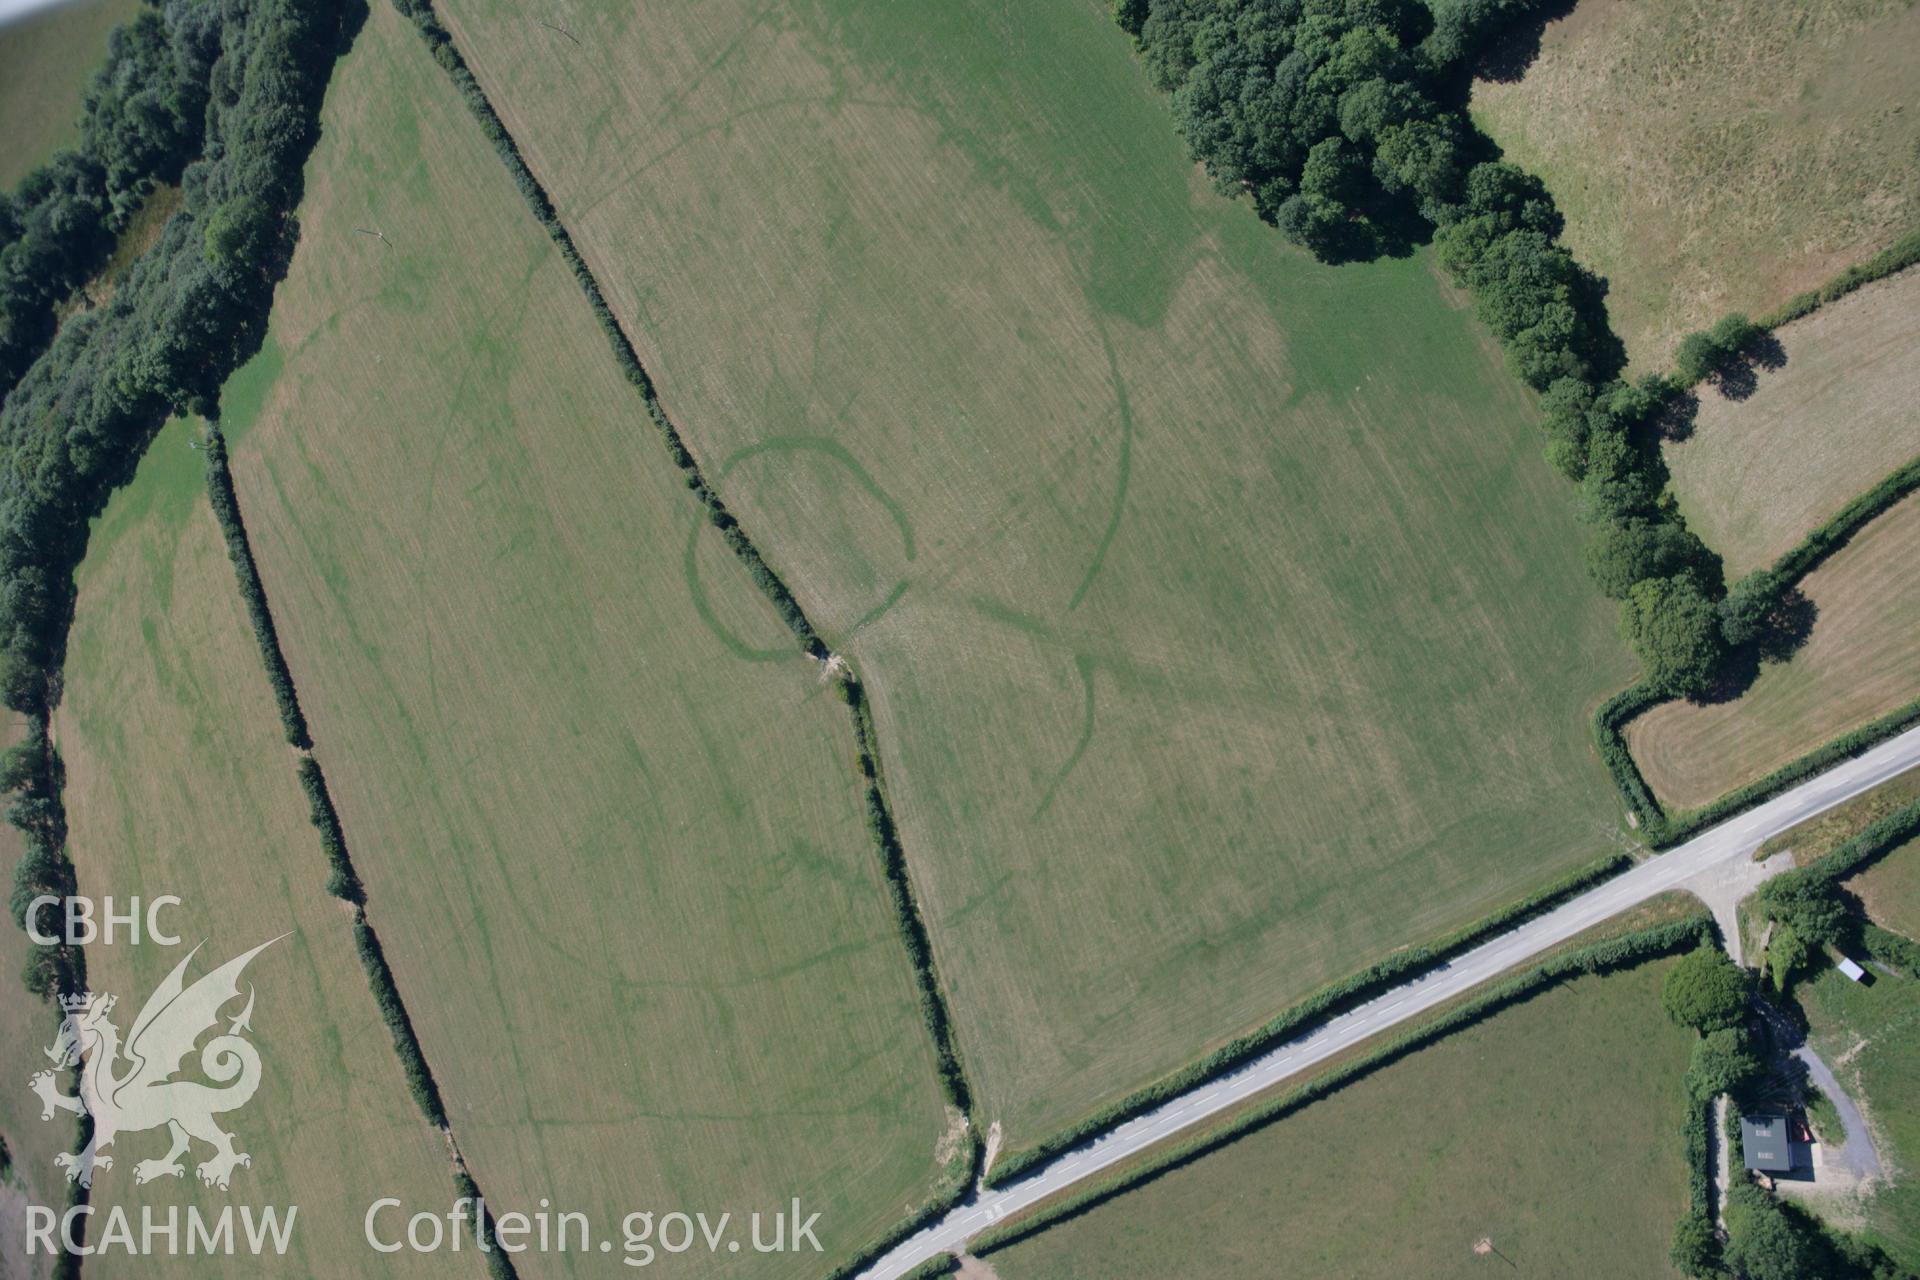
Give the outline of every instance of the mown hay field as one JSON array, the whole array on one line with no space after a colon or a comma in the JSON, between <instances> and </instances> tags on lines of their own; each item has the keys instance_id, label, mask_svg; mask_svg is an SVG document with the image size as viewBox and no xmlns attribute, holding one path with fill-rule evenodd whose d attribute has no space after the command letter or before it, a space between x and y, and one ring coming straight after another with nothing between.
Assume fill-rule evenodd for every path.
<instances>
[{"instance_id":1,"label":"mown hay field","mask_svg":"<svg viewBox=\"0 0 1920 1280\"><path fill-rule=\"evenodd\" d=\"M1009 1151L1051 1133L1393 950L1477 919L1605 851L1619 807L1587 740L1587 712L1633 668L1580 564L1570 494L1541 461L1528 400L1424 256L1340 271L1317 266L1196 181L1159 99L1104 11L1076 0L1022 4L628 7L596 2L555 11L574 41L493 0L452 0L447 17L642 348L682 429L768 556L870 683L889 781L985 1121L1002 1123Z\"/></svg>"},{"instance_id":2,"label":"mown hay field","mask_svg":"<svg viewBox=\"0 0 1920 1280\"><path fill-rule=\"evenodd\" d=\"M816 666L787 641L781 661L743 661L704 624L701 607L763 650L782 646L784 632L736 562L719 553L575 284L448 80L409 25L382 3L335 74L301 212L302 242L277 298L265 349L228 384L223 403L237 485L294 676L388 955L468 1161L495 1210L578 1209L609 1235L629 1210L749 1213L805 1205L830 1256L843 1256L946 1186L958 1154L874 844L864 829L850 720ZM826 1264L810 1251L722 1259L729 1274L816 1276ZM599 1253L520 1258L523 1278L604 1269ZM702 572L698 605L684 576L690 559Z\"/></svg>"},{"instance_id":3,"label":"mown hay field","mask_svg":"<svg viewBox=\"0 0 1920 1280\"><path fill-rule=\"evenodd\" d=\"M425 1254L375 1254L361 1242L362 1219L371 1202L387 1194L445 1211L455 1191L443 1138L414 1105L355 951L350 916L323 889L327 869L220 532L205 494L201 453L190 450L188 425L175 422L158 437L129 487L116 494L97 524L83 565L56 729L66 764L70 846L82 895L118 904L174 894L182 903L161 916L181 945L98 943L87 948L89 983L119 998L114 1018L124 1037L152 991L197 944L188 979L286 933L247 967L240 990L256 994L250 1025L263 1068L259 1090L244 1107L218 1117L253 1163L234 1171L228 1191L202 1186L195 1169L211 1150L196 1143L182 1176L135 1185L135 1165L167 1153L165 1129L123 1133L108 1151L114 1166L98 1174L91 1199L98 1212L124 1206L137 1232L143 1208L194 1205L211 1220L228 1205L299 1206L287 1256L272 1263L312 1277L427 1274L439 1270ZM88 1276L207 1275L208 1258L183 1254L136 1256L117 1250L86 1260ZM219 1274L258 1274L259 1261L240 1257L213 1264ZM186 1062L184 1078L198 1079L197 1055ZM243 1010L235 1001L219 1026Z\"/></svg>"},{"instance_id":4,"label":"mown hay field","mask_svg":"<svg viewBox=\"0 0 1920 1280\"><path fill-rule=\"evenodd\" d=\"M1779 330L1777 336L1787 363L1776 370L1760 371L1751 396L1734 400L1704 385L1691 434L1664 447L1674 490L1690 526L1724 558L1730 578L1770 564L1853 499L1920 454L1920 417L1913 409L1920 392L1920 364L1912 356L1920 341L1920 270L1911 270L1863 289Z\"/></svg>"},{"instance_id":5,"label":"mown hay field","mask_svg":"<svg viewBox=\"0 0 1920 1280\"><path fill-rule=\"evenodd\" d=\"M1583 977L1509 1008L1191 1163L985 1259L1001 1280L1123 1280L1202 1275L1224 1280L1280 1275L1474 1277L1506 1271L1501 1256L1522 1274L1672 1276L1665 1245L1687 1198L1681 1124L1690 1033L1669 1024L1658 999L1669 961L1602 977ZM1486 1238L1501 1257L1474 1252Z\"/></svg>"},{"instance_id":6,"label":"mown hay field","mask_svg":"<svg viewBox=\"0 0 1920 1280\"><path fill-rule=\"evenodd\" d=\"M1920 221L1920 118L1912 109L1912 67L1920 49L1920 10L1903 0L1828 0L1788 5L1766 0L1675 0L1658 4L1582 0L1546 27L1537 56L1518 79L1475 86L1472 115L1514 161L1543 176L1567 218L1566 241L1578 259L1609 281L1609 313L1637 368L1663 370L1679 338L1734 309L1759 315L1881 249Z\"/></svg>"},{"instance_id":7,"label":"mown hay field","mask_svg":"<svg viewBox=\"0 0 1920 1280\"><path fill-rule=\"evenodd\" d=\"M88 79L105 60L109 30L134 18L140 10L139 0L76 0L16 21L0 22L0 168L0 188L9 189L30 169L47 159L56 148L78 141L76 125Z\"/></svg>"},{"instance_id":8,"label":"mown hay field","mask_svg":"<svg viewBox=\"0 0 1920 1280\"><path fill-rule=\"evenodd\" d=\"M1704 704L1676 701L1659 705L1629 724L1626 737L1644 776L1665 804L1692 809L1766 774L1830 740L1920 697L1920 671L1914 643L1920 621L1920 578L1912 570L1920 551L1920 495L1911 495L1868 524L1854 539L1802 580L1801 588L1818 612L1806 642L1783 663L1764 664L1750 688L1733 700Z\"/></svg>"}]
</instances>

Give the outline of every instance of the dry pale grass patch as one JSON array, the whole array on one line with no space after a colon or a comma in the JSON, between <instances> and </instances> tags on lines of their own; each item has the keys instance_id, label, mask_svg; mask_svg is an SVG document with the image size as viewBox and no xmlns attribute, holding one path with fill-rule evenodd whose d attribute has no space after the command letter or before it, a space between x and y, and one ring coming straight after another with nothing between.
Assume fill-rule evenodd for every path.
<instances>
[{"instance_id":1,"label":"dry pale grass patch","mask_svg":"<svg viewBox=\"0 0 1920 1280\"><path fill-rule=\"evenodd\" d=\"M362 1243L362 1218L373 1200L390 1194L424 1206L450 1203L454 1181L441 1136L415 1107L355 951L350 923L323 889L326 868L219 530L204 494L201 455L188 449L186 428L178 423L158 436L130 487L117 494L100 520L78 579L79 593L56 729L66 762L70 846L82 894L125 907L130 897L178 896L182 904L165 918L183 945L97 945L87 948L89 982L120 997L119 1026L126 1032L147 995L195 943L206 943L189 972L194 977L269 939L291 933L252 962L245 979L258 993L252 1021L264 1071L253 1101L221 1119L253 1163L234 1172L231 1192L204 1188L189 1161L185 1176L135 1187L135 1162L166 1152L164 1130L124 1134L110 1150L116 1163L94 1183L95 1208L124 1205L138 1226L140 1208L191 1204L213 1216L229 1203L300 1206L286 1266L302 1276L423 1275L441 1271L426 1254L376 1255ZM87 1260L89 1276L200 1276L204 1257L130 1257L118 1251ZM40 1176L49 1203L58 1203L60 1183ZM32 1025L31 1043L46 1044L43 1017ZM45 1127L70 1135L65 1117Z\"/></svg>"},{"instance_id":2,"label":"dry pale grass patch","mask_svg":"<svg viewBox=\"0 0 1920 1280\"><path fill-rule=\"evenodd\" d=\"M1920 114L1913 109L1913 66L1920 53L1920 10L1901 0L1828 0L1790 4L1769 0L1676 0L1656 4L1582 0L1567 19L1548 25L1539 57L1518 82L1476 85L1473 115L1513 159L1544 177L1567 215L1567 241L1579 259L1611 282L1609 310L1636 366L1661 369L1679 337L1733 309L1759 314L1861 260L1911 228L1920 212Z\"/></svg>"},{"instance_id":3,"label":"dry pale grass patch","mask_svg":"<svg viewBox=\"0 0 1920 1280\"><path fill-rule=\"evenodd\" d=\"M1737 700L1710 705L1674 702L1655 707L1628 726L1627 740L1646 778L1666 804L1690 809L1778 768L1824 742L1920 696L1920 664L1914 663L1914 638L1920 625L1920 577L1912 569L1920 557L1920 494L1901 501L1802 581L1803 590L1819 611L1808 642L1785 663L1764 667L1756 683Z\"/></svg>"},{"instance_id":4,"label":"dry pale grass patch","mask_svg":"<svg viewBox=\"0 0 1920 1280\"><path fill-rule=\"evenodd\" d=\"M588 1213L603 1232L636 1208L762 1213L801 1197L829 1253L841 1258L942 1187L953 1172L935 1157L949 1124L876 848L863 826L848 713L791 642L776 649L777 622L738 564L717 550L569 273L426 46L388 4L377 4L330 87L295 259L279 292L265 352L228 384L223 405L237 485L297 685L391 964L471 1167L498 1211L552 1205ZM757 1275L816 1275L824 1263L810 1253L754 1258ZM600 1258L548 1259L521 1272L598 1271Z\"/></svg>"},{"instance_id":5,"label":"dry pale grass patch","mask_svg":"<svg viewBox=\"0 0 1920 1280\"><path fill-rule=\"evenodd\" d=\"M1711 387L1700 388L1700 408L1690 437L1665 447L1674 487L1690 525L1724 558L1730 578L1771 563L1850 500L1920 453L1920 359L1920 269L1869 286L1782 329L1776 335L1787 357L1784 368L1758 372L1756 390L1745 400L1730 400Z\"/></svg>"},{"instance_id":6,"label":"dry pale grass patch","mask_svg":"<svg viewBox=\"0 0 1920 1280\"><path fill-rule=\"evenodd\" d=\"M1584 581L1568 491L1542 464L1526 398L1421 258L1338 272L1315 265L1194 179L1167 114L1110 17L1081 0L933 5L562 6L582 44L544 39L514 4L453 0L443 8L650 362L668 406L769 558L869 682L892 795L983 1114L1016 1150L1402 945L1455 928L1591 859L1619 812L1583 727L1592 703L1632 674L1608 608Z\"/></svg>"}]
</instances>

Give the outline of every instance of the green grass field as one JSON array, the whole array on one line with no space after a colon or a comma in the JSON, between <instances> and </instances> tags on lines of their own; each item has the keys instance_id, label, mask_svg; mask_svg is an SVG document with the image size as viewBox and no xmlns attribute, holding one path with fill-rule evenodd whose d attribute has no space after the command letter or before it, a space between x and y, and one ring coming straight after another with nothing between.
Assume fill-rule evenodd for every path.
<instances>
[{"instance_id":1,"label":"green grass field","mask_svg":"<svg viewBox=\"0 0 1920 1280\"><path fill-rule=\"evenodd\" d=\"M1215 1280L1278 1276L1479 1277L1495 1274L1670 1276L1665 1242L1687 1199L1681 1142L1682 1092L1690 1035L1668 1023L1659 1005L1664 962L1556 988L1408 1057L1230 1145L986 1259L1001 1280L1121 1279L1203 1275ZM1472 1251L1485 1237L1508 1262Z\"/></svg>"},{"instance_id":2,"label":"green grass field","mask_svg":"<svg viewBox=\"0 0 1920 1280\"><path fill-rule=\"evenodd\" d=\"M335 74L301 212L302 243L276 299L266 350L225 389L223 412L239 492L294 676L386 949L474 1175L499 1212L549 1199L612 1230L628 1210L770 1211L799 1196L831 1258L842 1257L947 1186L961 1147L944 1109L906 955L862 814L850 720L816 665L787 643L782 661L743 661L702 620L718 618L747 649L778 645L781 624L701 520L569 274L424 43L382 3ZM727 1274L815 1276L832 1264L810 1253L743 1257ZM522 1258L522 1276L602 1272L600 1256Z\"/></svg>"},{"instance_id":3,"label":"green grass field","mask_svg":"<svg viewBox=\"0 0 1920 1280\"><path fill-rule=\"evenodd\" d=\"M1911 495L1880 516L1801 582L1802 589L1819 611L1808 641L1784 663L1764 665L1754 684L1736 700L1701 705L1678 700L1657 706L1627 726L1627 739L1645 777L1666 804L1692 809L1766 774L1826 742L1920 697L1920 668L1915 665L1914 637L1920 622L1920 579L1911 570L1920 549L1920 495Z\"/></svg>"},{"instance_id":4,"label":"green grass field","mask_svg":"<svg viewBox=\"0 0 1920 1280\"><path fill-rule=\"evenodd\" d=\"M72 1145L73 1126L41 1121L39 1099L18 1085L48 1064L41 1050L53 1042L59 1018L54 1005L34 998L18 979L27 962L31 946L24 931L10 922L0 929L0 1023L9 1033L0 1039L0 1079L13 1087L0 1088L0 1139L6 1141L13 1173L0 1187L0 1275L11 1279L16 1274L36 1280L49 1274L53 1257L43 1254L26 1265L25 1205L63 1204L64 1186L52 1160L57 1152ZM22 853L22 841L12 825L0 823L0 864L10 876ZM24 734L25 722L12 712L0 719L0 748L12 746Z\"/></svg>"},{"instance_id":5,"label":"green grass field","mask_svg":"<svg viewBox=\"0 0 1920 1280\"><path fill-rule=\"evenodd\" d=\"M983 1112L1017 1148L1142 1085L1392 949L1475 919L1604 852L1619 806L1588 744L1587 711L1633 667L1579 561L1571 494L1540 460L1529 401L1424 256L1343 271L1319 267L1199 183L1121 31L1092 3L813 4L771 11L733 1L645 14L607 3L568 11L575 44L497 0L451 0L448 20L607 287L687 436L765 552L870 683L890 782Z\"/></svg>"},{"instance_id":6,"label":"green grass field","mask_svg":"<svg viewBox=\"0 0 1920 1280\"><path fill-rule=\"evenodd\" d=\"M139 12L140 0L77 0L12 23L0 23L0 164L0 188L11 189L27 171L47 158L57 147L78 141L75 125L81 110L84 89L94 70L104 62L109 29L132 19Z\"/></svg>"},{"instance_id":7,"label":"green grass field","mask_svg":"<svg viewBox=\"0 0 1920 1280\"><path fill-rule=\"evenodd\" d=\"M1873 921L1920 941L1920 841L1915 841L1889 853L1877 860L1865 870L1847 881L1846 887L1859 896Z\"/></svg>"},{"instance_id":8,"label":"green grass field","mask_svg":"<svg viewBox=\"0 0 1920 1280\"><path fill-rule=\"evenodd\" d=\"M1883 1160L1896 1173L1892 1182L1879 1188L1864 1201L1867 1234L1907 1269L1920 1269L1920 979L1879 974L1871 985L1859 985L1829 967L1814 981L1798 990L1809 1019L1813 1043L1865 1112ZM1881 860L1868 876L1886 868L1912 888L1920 861L1920 845L1911 845ZM1894 918L1875 917L1885 926L1898 927ZM1906 919L1911 921L1913 898L1906 899Z\"/></svg>"},{"instance_id":9,"label":"green grass field","mask_svg":"<svg viewBox=\"0 0 1920 1280\"><path fill-rule=\"evenodd\" d=\"M1674 490L1690 526L1723 557L1730 580L1773 562L1844 505L1920 454L1920 421L1911 410L1920 381L1911 353L1920 339L1920 270L1911 270L1872 285L1783 328L1777 335L1788 361L1781 370L1760 373L1754 393L1736 402L1705 386L1691 436L1664 447Z\"/></svg>"},{"instance_id":10,"label":"green grass field","mask_svg":"<svg viewBox=\"0 0 1920 1280\"><path fill-rule=\"evenodd\" d=\"M1920 10L1906 0L1827 0L1787 5L1765 0L1673 0L1658 4L1581 0L1566 17L1548 24L1537 59L1517 82L1476 85L1472 116L1515 161L1544 178L1567 218L1565 239L1577 258L1609 281L1608 313L1639 370L1663 371L1680 336L1736 309L1759 315L1861 261L1912 228L1920 213L1920 118L1913 112L1911 68L1920 44Z\"/></svg>"},{"instance_id":11,"label":"green grass field","mask_svg":"<svg viewBox=\"0 0 1920 1280\"><path fill-rule=\"evenodd\" d=\"M258 1092L246 1106L221 1118L253 1163L235 1172L229 1192L202 1187L189 1163L184 1177L135 1186L135 1164L168 1150L165 1130L123 1134L110 1150L115 1166L97 1176L92 1202L100 1212L122 1204L138 1226L141 1207L194 1204L213 1215L229 1204L299 1206L286 1265L309 1277L439 1273L429 1255L376 1255L361 1243L362 1216L380 1195L445 1208L454 1195L452 1171L441 1136L414 1107L354 949L350 919L323 889L326 869L219 530L206 500L201 455L189 449L187 426L177 422L159 436L130 486L117 494L98 523L78 577L78 601L56 729L66 763L70 844L82 894L98 899L173 894L183 903L166 917L181 946L97 944L87 948L89 984L119 997L116 1021L124 1035L154 988L196 943L205 946L188 970L195 977L264 941L291 933L252 962L244 979L258 997L251 1023L264 1070ZM205 1257L132 1257L117 1251L86 1261L87 1276L205 1275Z\"/></svg>"}]
</instances>

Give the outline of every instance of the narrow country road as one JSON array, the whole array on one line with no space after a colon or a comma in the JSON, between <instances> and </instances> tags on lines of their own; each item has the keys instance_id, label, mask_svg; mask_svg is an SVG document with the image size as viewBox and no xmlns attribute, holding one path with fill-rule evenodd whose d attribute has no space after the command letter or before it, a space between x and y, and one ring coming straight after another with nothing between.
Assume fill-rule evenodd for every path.
<instances>
[{"instance_id":1,"label":"narrow country road","mask_svg":"<svg viewBox=\"0 0 1920 1280\"><path fill-rule=\"evenodd\" d=\"M1660 855L1398 987L1173 1098L997 1190L985 1190L889 1251L860 1275L862 1280L894 1280L921 1263L955 1249L983 1230L1330 1059L1344 1051L1459 996L1617 914L1752 852L1763 841L1920 763L1920 727L1897 736Z\"/></svg>"}]
</instances>

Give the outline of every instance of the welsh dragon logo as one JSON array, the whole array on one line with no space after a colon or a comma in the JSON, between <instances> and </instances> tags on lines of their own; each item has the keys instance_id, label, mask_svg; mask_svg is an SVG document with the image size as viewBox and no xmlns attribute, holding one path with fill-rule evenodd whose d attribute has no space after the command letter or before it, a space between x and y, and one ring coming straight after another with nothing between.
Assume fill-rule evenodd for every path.
<instances>
[{"instance_id":1,"label":"welsh dragon logo","mask_svg":"<svg viewBox=\"0 0 1920 1280\"><path fill-rule=\"evenodd\" d=\"M172 1145L164 1156L135 1164L136 1183L185 1174L181 1159L195 1139L214 1148L212 1156L196 1168L205 1184L226 1190L235 1167L252 1163L214 1117L242 1106L253 1097L262 1075L258 1050L240 1034L249 1030L255 995L249 985L245 1008L199 1050L199 1070L220 1087L175 1077L203 1034L219 1025L221 1009L240 996L239 979L247 964L278 937L243 954L186 986L183 975L199 946L187 954L145 1002L123 1044L111 1015L117 997L91 992L60 998L65 1017L55 1044L45 1051L56 1068L35 1073L29 1083L43 1102L43 1121L59 1111L92 1116L92 1139L77 1153L63 1152L54 1159L68 1179L90 1188L96 1170L110 1170L114 1158L104 1152L120 1134L167 1127ZM56 1071L79 1066L78 1094L57 1091Z\"/></svg>"}]
</instances>

